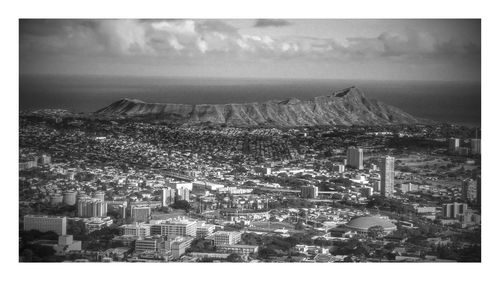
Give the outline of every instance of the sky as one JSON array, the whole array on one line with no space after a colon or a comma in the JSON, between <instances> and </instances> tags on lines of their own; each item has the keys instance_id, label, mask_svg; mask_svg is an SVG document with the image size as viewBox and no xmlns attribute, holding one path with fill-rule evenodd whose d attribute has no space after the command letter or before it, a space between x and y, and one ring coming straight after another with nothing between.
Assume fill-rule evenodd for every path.
<instances>
[{"instance_id":1,"label":"sky","mask_svg":"<svg viewBox=\"0 0 500 281\"><path fill-rule=\"evenodd\" d=\"M227 78L253 78L383 80L457 81L481 81L481 21L472 19L378 19L361 20L349 19L23 19L19 22L19 56L20 74L52 74L142 76Z\"/></svg>"}]
</instances>

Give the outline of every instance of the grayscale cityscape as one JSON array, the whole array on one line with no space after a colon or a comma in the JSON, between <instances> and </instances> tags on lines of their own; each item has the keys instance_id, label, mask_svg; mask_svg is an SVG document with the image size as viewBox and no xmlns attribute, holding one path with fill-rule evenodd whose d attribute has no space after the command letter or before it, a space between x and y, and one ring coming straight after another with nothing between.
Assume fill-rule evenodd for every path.
<instances>
[{"instance_id":1,"label":"grayscale cityscape","mask_svg":"<svg viewBox=\"0 0 500 281\"><path fill-rule=\"evenodd\" d=\"M422 263L481 262L481 19L261 19L19 19L19 262L250 263L336 263L340 262L383 263L415 262Z\"/></svg>"}]
</instances>

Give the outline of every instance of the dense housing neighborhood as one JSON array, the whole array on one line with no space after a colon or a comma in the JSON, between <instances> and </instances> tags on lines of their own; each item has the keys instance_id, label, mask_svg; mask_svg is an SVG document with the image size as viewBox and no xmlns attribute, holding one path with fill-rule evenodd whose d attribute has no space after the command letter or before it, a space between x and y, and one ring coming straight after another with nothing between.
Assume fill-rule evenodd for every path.
<instances>
[{"instance_id":1,"label":"dense housing neighborhood","mask_svg":"<svg viewBox=\"0 0 500 281\"><path fill-rule=\"evenodd\" d=\"M156 121L109 120L48 111L41 113L26 113L20 115L19 195L20 261L116 262L431 262L480 261L481 237L481 166L480 131L452 125L327 126L283 128L275 127L235 127L220 125L187 126Z\"/></svg>"}]
</instances>

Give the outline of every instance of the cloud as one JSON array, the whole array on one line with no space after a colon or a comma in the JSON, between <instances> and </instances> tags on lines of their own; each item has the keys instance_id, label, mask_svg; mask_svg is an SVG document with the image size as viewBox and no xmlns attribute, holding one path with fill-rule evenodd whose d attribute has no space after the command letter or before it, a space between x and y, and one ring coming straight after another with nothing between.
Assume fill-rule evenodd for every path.
<instances>
[{"instance_id":1,"label":"cloud","mask_svg":"<svg viewBox=\"0 0 500 281\"><path fill-rule=\"evenodd\" d=\"M187 20L20 20L20 49L21 57L34 54L65 54L79 56L101 56L171 58L193 60L211 56L221 56L225 59L249 60L260 59L269 59L273 60L298 58L314 61L343 60L380 60L396 58L402 60L434 59L455 56L467 56L480 54L480 45L458 40L442 40L431 35L430 33L408 29L398 33L387 31L373 37L342 38L341 42L331 38L320 38L297 36L280 37L276 36L243 34L234 27L220 20ZM257 20L255 26L281 26L290 24L283 20L267 20Z\"/></svg>"},{"instance_id":2,"label":"cloud","mask_svg":"<svg viewBox=\"0 0 500 281\"><path fill-rule=\"evenodd\" d=\"M289 21L282 19L257 19L254 25L254 27L259 27L263 28L270 27L280 27L287 26L291 24Z\"/></svg>"}]
</instances>

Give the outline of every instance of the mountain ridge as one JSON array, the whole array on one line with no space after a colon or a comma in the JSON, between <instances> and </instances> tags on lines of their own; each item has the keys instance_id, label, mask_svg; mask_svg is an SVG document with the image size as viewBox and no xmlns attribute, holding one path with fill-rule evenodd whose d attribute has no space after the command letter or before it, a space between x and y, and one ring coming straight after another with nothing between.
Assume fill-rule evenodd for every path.
<instances>
[{"instance_id":1,"label":"mountain ridge","mask_svg":"<svg viewBox=\"0 0 500 281\"><path fill-rule=\"evenodd\" d=\"M352 87L334 91L330 95L314 97L306 100L302 100L293 97L282 100L271 100L262 102L216 104L195 104L151 103L133 98L123 98L95 112L95 115L100 116L128 118L141 117L153 117L183 123L205 123L224 124L236 126L273 125L289 127L296 126L321 125L380 125L425 123L422 119L417 118L397 108L375 100L367 99L362 91L353 85Z\"/></svg>"}]
</instances>

